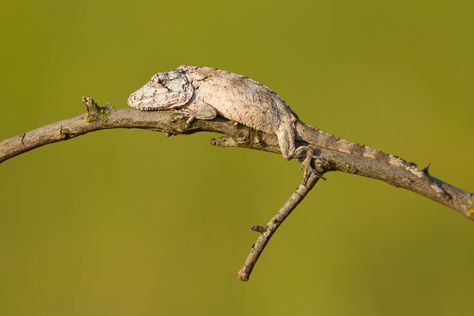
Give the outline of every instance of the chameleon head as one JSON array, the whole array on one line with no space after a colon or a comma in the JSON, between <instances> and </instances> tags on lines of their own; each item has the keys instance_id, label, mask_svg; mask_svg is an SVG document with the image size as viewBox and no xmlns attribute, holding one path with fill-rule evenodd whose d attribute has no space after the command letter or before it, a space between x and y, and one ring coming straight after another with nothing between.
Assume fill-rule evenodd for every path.
<instances>
[{"instance_id":1,"label":"chameleon head","mask_svg":"<svg viewBox=\"0 0 474 316\"><path fill-rule=\"evenodd\" d=\"M136 109L148 111L159 110L164 110L181 107L190 101L194 94L194 89L191 77L182 70L177 69L168 72L158 73L153 76L148 83L130 95L128 99L128 105Z\"/></svg>"}]
</instances>

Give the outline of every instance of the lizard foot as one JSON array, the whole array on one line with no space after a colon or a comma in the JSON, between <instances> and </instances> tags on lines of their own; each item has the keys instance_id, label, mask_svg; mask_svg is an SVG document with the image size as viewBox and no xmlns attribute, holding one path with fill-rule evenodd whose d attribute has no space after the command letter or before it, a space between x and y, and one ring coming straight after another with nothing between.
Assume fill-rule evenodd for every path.
<instances>
[{"instance_id":1,"label":"lizard foot","mask_svg":"<svg viewBox=\"0 0 474 316\"><path fill-rule=\"evenodd\" d=\"M179 111L179 109L173 117L172 121L173 123L182 120L186 120L185 125L185 127L186 129L190 127L192 123L196 118L195 116L185 111Z\"/></svg>"},{"instance_id":2,"label":"lizard foot","mask_svg":"<svg viewBox=\"0 0 474 316\"><path fill-rule=\"evenodd\" d=\"M323 176L313 165L313 161L314 149L310 146L301 146L296 149L295 155L301 162L301 169L304 173L304 179L307 180L312 173L316 175L319 178L326 180Z\"/></svg>"}]
</instances>

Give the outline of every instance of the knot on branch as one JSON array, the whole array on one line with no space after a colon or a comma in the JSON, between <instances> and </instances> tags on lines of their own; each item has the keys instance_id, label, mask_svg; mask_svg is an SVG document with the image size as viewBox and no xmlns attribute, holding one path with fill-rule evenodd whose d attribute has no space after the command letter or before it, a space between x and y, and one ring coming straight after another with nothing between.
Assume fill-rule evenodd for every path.
<instances>
[{"instance_id":1,"label":"knot on branch","mask_svg":"<svg viewBox=\"0 0 474 316\"><path fill-rule=\"evenodd\" d=\"M262 132L253 129L242 125L238 125L234 123L233 125L238 128L236 132L231 132L229 136L224 136L217 138L211 138L211 144L218 147L231 147L250 148L278 152L280 151L279 147L271 147L264 139Z\"/></svg>"},{"instance_id":2,"label":"knot on branch","mask_svg":"<svg viewBox=\"0 0 474 316\"><path fill-rule=\"evenodd\" d=\"M97 119L105 120L105 119L110 112L112 108L108 105L103 106L99 106L92 97L84 96L83 95L82 100L83 104L86 106L87 112L86 121L89 122L93 122L99 120Z\"/></svg>"},{"instance_id":3,"label":"knot on branch","mask_svg":"<svg viewBox=\"0 0 474 316\"><path fill-rule=\"evenodd\" d=\"M59 131L60 137L62 140L67 140L71 138L72 137L71 132L68 128L64 127L63 128L62 124Z\"/></svg>"},{"instance_id":4,"label":"knot on branch","mask_svg":"<svg viewBox=\"0 0 474 316\"><path fill-rule=\"evenodd\" d=\"M472 218L470 217L474 215L474 193L471 193L470 198L470 200L468 204L467 210L467 214L470 218Z\"/></svg>"},{"instance_id":5,"label":"knot on branch","mask_svg":"<svg viewBox=\"0 0 474 316\"><path fill-rule=\"evenodd\" d=\"M260 233L264 233L267 229L267 226L257 225L252 225L251 228L252 231Z\"/></svg>"},{"instance_id":6,"label":"knot on branch","mask_svg":"<svg viewBox=\"0 0 474 316\"><path fill-rule=\"evenodd\" d=\"M224 137L215 138L211 138L211 145L219 147L238 147L241 143L235 140L233 137L223 136Z\"/></svg>"}]
</instances>

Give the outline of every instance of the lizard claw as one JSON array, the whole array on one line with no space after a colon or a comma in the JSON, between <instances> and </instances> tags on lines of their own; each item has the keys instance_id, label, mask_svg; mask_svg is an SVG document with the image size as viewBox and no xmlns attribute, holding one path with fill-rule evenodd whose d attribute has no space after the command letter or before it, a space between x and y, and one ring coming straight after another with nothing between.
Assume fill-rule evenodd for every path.
<instances>
[{"instance_id":1,"label":"lizard claw","mask_svg":"<svg viewBox=\"0 0 474 316\"><path fill-rule=\"evenodd\" d=\"M185 124L185 128L189 128L192 123L195 119L195 116L189 114L189 113L182 111L177 111L175 115L173 117L172 122L174 123L181 120L186 120Z\"/></svg>"},{"instance_id":2,"label":"lizard claw","mask_svg":"<svg viewBox=\"0 0 474 316\"><path fill-rule=\"evenodd\" d=\"M306 152L303 154L305 155L303 161L302 159L301 169L304 173L304 177L305 181L308 180L308 179L311 174L315 174L318 178L325 180L326 180L320 172L316 170L313 166L313 161L314 149L310 146L306 146L303 148Z\"/></svg>"},{"instance_id":3,"label":"lizard claw","mask_svg":"<svg viewBox=\"0 0 474 316\"><path fill-rule=\"evenodd\" d=\"M311 163L312 163L312 159L314 152L313 148L312 148L309 146L308 146L304 149L306 149L305 157L303 161L301 166L302 170L306 172L307 170L312 169L313 169Z\"/></svg>"},{"instance_id":4,"label":"lizard claw","mask_svg":"<svg viewBox=\"0 0 474 316\"><path fill-rule=\"evenodd\" d=\"M194 120L196 119L194 115L193 117L192 115L188 117L185 124L185 128L189 128Z\"/></svg>"},{"instance_id":5,"label":"lizard claw","mask_svg":"<svg viewBox=\"0 0 474 316\"><path fill-rule=\"evenodd\" d=\"M177 114L173 115L172 122L174 123L181 120L188 119L189 116L182 112L177 112L175 113Z\"/></svg>"}]
</instances>

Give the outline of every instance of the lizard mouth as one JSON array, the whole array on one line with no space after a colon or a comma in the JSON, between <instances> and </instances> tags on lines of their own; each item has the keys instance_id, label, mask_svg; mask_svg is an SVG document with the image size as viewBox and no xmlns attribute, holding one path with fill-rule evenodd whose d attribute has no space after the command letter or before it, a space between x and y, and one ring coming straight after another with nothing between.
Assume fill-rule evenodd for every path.
<instances>
[{"instance_id":1,"label":"lizard mouth","mask_svg":"<svg viewBox=\"0 0 474 316\"><path fill-rule=\"evenodd\" d=\"M156 97L162 95L167 90L164 88L158 89L150 86L148 83L130 95L127 101L128 105L133 108L141 110L151 111L160 109L158 105L161 98Z\"/></svg>"},{"instance_id":2,"label":"lizard mouth","mask_svg":"<svg viewBox=\"0 0 474 316\"><path fill-rule=\"evenodd\" d=\"M179 72L175 73L172 73L173 77L168 73L154 75L149 82L133 93L129 96L128 101L129 106L136 109L148 111L164 110L178 108L184 105L190 101L194 94L194 88L189 77L186 75Z\"/></svg>"},{"instance_id":3,"label":"lizard mouth","mask_svg":"<svg viewBox=\"0 0 474 316\"><path fill-rule=\"evenodd\" d=\"M135 92L130 95L127 102L129 106L136 109L146 111L151 111L166 110L179 107L183 105L183 102L180 102L183 96L178 93L169 91L165 88L158 89L151 87L147 85L141 88Z\"/></svg>"}]
</instances>

